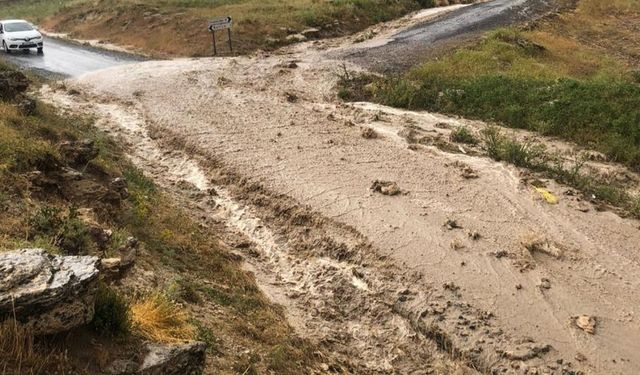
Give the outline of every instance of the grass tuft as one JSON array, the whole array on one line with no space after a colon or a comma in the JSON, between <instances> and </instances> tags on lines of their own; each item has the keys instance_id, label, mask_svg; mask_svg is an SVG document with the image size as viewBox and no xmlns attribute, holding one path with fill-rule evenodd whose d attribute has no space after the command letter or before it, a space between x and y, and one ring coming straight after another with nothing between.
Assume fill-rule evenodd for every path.
<instances>
[{"instance_id":1,"label":"grass tuft","mask_svg":"<svg viewBox=\"0 0 640 375\"><path fill-rule=\"evenodd\" d=\"M463 126L456 129L452 131L450 135L450 139L452 142L468 144L475 145L479 142L478 140L468 128Z\"/></svg>"},{"instance_id":2,"label":"grass tuft","mask_svg":"<svg viewBox=\"0 0 640 375\"><path fill-rule=\"evenodd\" d=\"M158 342L169 343L183 342L195 339L197 331L195 327L189 323L189 318L187 312L180 306L160 293L151 295L132 305L131 310L134 329L144 337Z\"/></svg>"},{"instance_id":3,"label":"grass tuft","mask_svg":"<svg viewBox=\"0 0 640 375\"><path fill-rule=\"evenodd\" d=\"M55 349L48 348L37 339L29 329L12 319L0 323L0 372L3 374L33 374L56 373L72 373L71 367L67 358L63 353Z\"/></svg>"}]
</instances>

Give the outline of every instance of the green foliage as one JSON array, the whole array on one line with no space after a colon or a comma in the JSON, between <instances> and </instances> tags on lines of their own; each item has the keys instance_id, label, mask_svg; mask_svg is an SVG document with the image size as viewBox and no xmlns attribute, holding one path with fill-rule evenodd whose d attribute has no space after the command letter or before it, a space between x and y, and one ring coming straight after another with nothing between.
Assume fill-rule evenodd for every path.
<instances>
[{"instance_id":1,"label":"green foliage","mask_svg":"<svg viewBox=\"0 0 640 375\"><path fill-rule=\"evenodd\" d=\"M489 156L498 161L505 161L520 167L524 167L537 170L546 164L547 158L543 145L538 144L531 142L520 142L502 135L498 127L490 126L482 130L482 134L485 150Z\"/></svg>"},{"instance_id":2,"label":"green foliage","mask_svg":"<svg viewBox=\"0 0 640 375\"><path fill-rule=\"evenodd\" d=\"M49 239L51 245L61 249L63 253L76 255L79 254L87 254L93 245L93 243L87 227L78 217L77 208L71 207L66 214L60 208L48 206L43 206L35 211L28 220L28 224L31 238L35 238L40 237Z\"/></svg>"},{"instance_id":3,"label":"green foliage","mask_svg":"<svg viewBox=\"0 0 640 375\"><path fill-rule=\"evenodd\" d=\"M508 126L537 131L588 146L604 153L614 161L620 162L640 171L640 86L631 83L598 81L583 81L572 79L551 80L508 77L501 75L487 75L463 79L449 78L432 75L423 78L416 89L404 80L391 79L381 86L382 90L378 91L377 99L389 105L457 114L472 118L499 122Z\"/></svg>"},{"instance_id":4,"label":"green foliage","mask_svg":"<svg viewBox=\"0 0 640 375\"><path fill-rule=\"evenodd\" d=\"M364 74L356 74L349 72L345 65L343 65L338 73L338 96L341 100L348 101L365 101L370 99L374 90L372 82L374 82L374 78L370 75Z\"/></svg>"},{"instance_id":5,"label":"green foliage","mask_svg":"<svg viewBox=\"0 0 640 375\"><path fill-rule=\"evenodd\" d=\"M156 187L152 180L148 178L139 170L135 168L127 168L123 174L127 181L130 195L129 200L133 206L129 213L125 214L125 220L126 224L138 227L147 225L150 217L152 215L153 201L156 196Z\"/></svg>"},{"instance_id":6,"label":"green foliage","mask_svg":"<svg viewBox=\"0 0 640 375\"><path fill-rule=\"evenodd\" d=\"M566 167L560 159L548 153L542 145L530 142L521 142L503 135L498 126L489 126L482 131L482 138L483 148L492 159L502 161L521 167L527 168L534 171L580 190L584 195L589 197L593 196L600 201L619 207L636 217L640 217L640 197L634 197L623 188L613 186L606 181L600 181L594 177L580 173L585 162L585 158L579 158L572 167Z\"/></svg>"},{"instance_id":7,"label":"green foliage","mask_svg":"<svg viewBox=\"0 0 640 375\"><path fill-rule=\"evenodd\" d=\"M96 297L94 318L90 324L91 328L100 334L115 337L126 335L131 331L131 325L130 310L128 301L114 290L101 283L99 286Z\"/></svg>"},{"instance_id":8,"label":"green foliage","mask_svg":"<svg viewBox=\"0 0 640 375\"><path fill-rule=\"evenodd\" d=\"M220 339L216 335L212 329L205 325L201 322L197 320L193 320L192 323L196 328L196 340L204 342L207 344L207 350L212 353L221 353L221 347L222 343Z\"/></svg>"},{"instance_id":9,"label":"green foliage","mask_svg":"<svg viewBox=\"0 0 640 375\"><path fill-rule=\"evenodd\" d=\"M165 293L169 299L176 301L186 302L192 304L198 304L202 303L202 299L198 293L198 286L192 282L186 279L182 278L177 279L172 281L166 288Z\"/></svg>"},{"instance_id":10,"label":"green foliage","mask_svg":"<svg viewBox=\"0 0 640 375\"><path fill-rule=\"evenodd\" d=\"M463 126L456 129L451 132L450 136L450 140L457 143L461 143L474 145L478 143L478 139L470 132L468 128Z\"/></svg>"}]
</instances>

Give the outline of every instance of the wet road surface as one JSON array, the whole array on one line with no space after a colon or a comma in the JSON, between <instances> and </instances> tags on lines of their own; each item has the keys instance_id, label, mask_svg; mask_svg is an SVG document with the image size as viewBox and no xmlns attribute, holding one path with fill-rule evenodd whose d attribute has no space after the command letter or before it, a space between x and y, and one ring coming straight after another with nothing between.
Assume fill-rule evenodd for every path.
<instances>
[{"instance_id":1,"label":"wet road surface","mask_svg":"<svg viewBox=\"0 0 640 375\"><path fill-rule=\"evenodd\" d=\"M44 54L40 55L36 53L35 49L29 51L29 53L15 52L8 55L0 51L0 58L13 64L26 69L31 70L40 75L49 76L74 77L82 74L115 66L137 62L143 59L136 56L121 53L102 50L57 39L46 37L44 39Z\"/></svg>"},{"instance_id":2,"label":"wet road surface","mask_svg":"<svg viewBox=\"0 0 640 375\"><path fill-rule=\"evenodd\" d=\"M349 53L343 57L371 69L384 72L404 70L412 66L423 58L452 42L458 42L484 31L497 27L504 26L527 20L534 19L555 7L555 0L495 0L461 8L398 33L392 37L389 43L378 47L364 49Z\"/></svg>"}]
</instances>

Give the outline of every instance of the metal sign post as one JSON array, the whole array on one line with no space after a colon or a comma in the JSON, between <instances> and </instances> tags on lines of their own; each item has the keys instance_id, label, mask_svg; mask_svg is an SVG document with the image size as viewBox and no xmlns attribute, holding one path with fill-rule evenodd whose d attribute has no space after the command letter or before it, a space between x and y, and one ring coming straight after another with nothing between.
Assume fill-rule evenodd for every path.
<instances>
[{"instance_id":1,"label":"metal sign post","mask_svg":"<svg viewBox=\"0 0 640 375\"><path fill-rule=\"evenodd\" d=\"M213 45L214 55L217 55L217 48L216 44L215 31L227 29L228 30L228 34L230 51L233 52L233 49L231 35L231 29L233 22L231 17L219 17L214 19L209 22L209 30L212 34L212 39Z\"/></svg>"}]
</instances>

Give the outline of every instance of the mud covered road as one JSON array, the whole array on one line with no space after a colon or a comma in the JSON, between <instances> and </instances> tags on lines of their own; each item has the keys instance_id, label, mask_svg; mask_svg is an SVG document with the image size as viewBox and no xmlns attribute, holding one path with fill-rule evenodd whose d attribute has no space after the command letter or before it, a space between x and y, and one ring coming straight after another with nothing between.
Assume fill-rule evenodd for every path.
<instances>
[{"instance_id":1,"label":"mud covered road","mask_svg":"<svg viewBox=\"0 0 640 375\"><path fill-rule=\"evenodd\" d=\"M340 61L332 58L361 47L364 35L376 34L363 43L380 46L401 29L410 29L430 15L417 14L346 38L295 45L273 53L249 57L145 62L92 73L42 91L42 98L69 110L95 115L99 125L127 144L132 160L165 188L185 200L203 224L220 223L247 238L247 243L230 243L245 260L267 295L285 308L288 318L299 334L312 340L327 354L327 368L336 373L363 374L640 374L640 310L640 223L584 200L572 189L548 180L536 181L557 197L557 204L550 203L531 185L536 175L486 158L479 148L447 144L450 132L464 125L477 134L486 124L429 113L403 111L366 103L345 104L335 98ZM639 176L614 165L593 163L590 167L623 174L637 186ZM537 137L551 148L578 153L577 146ZM536 135L514 132L514 136L531 137ZM77 90L80 95L68 95L67 89ZM361 69L347 62L346 69Z\"/></svg>"},{"instance_id":2,"label":"mud covered road","mask_svg":"<svg viewBox=\"0 0 640 375\"><path fill-rule=\"evenodd\" d=\"M391 36L381 45L375 46L364 44L363 48L355 48L343 54L342 57L373 70L388 72L402 71L414 65L426 56L436 53L440 48L477 36L483 31L520 22L534 19L556 7L554 0L492 0L458 8L434 20L428 20L421 22L410 28L401 31Z\"/></svg>"}]
</instances>

